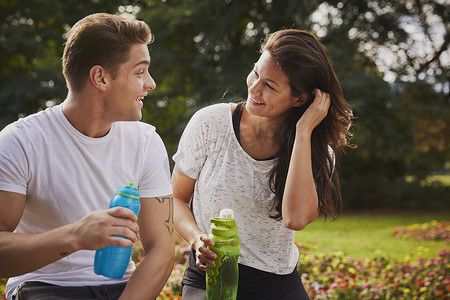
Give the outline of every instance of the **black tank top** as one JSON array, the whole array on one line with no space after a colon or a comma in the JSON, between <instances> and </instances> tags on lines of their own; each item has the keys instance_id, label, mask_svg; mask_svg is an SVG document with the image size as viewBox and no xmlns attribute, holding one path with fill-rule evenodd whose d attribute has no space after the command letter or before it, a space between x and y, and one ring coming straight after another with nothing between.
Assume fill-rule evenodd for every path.
<instances>
[{"instance_id":1,"label":"black tank top","mask_svg":"<svg viewBox=\"0 0 450 300\"><path fill-rule=\"evenodd\" d=\"M243 110L245 106L245 102L241 102L239 103L238 103L236 108L233 113L232 118L233 126L236 137L239 143L241 144L240 137L240 123L242 115Z\"/></svg>"},{"instance_id":2,"label":"black tank top","mask_svg":"<svg viewBox=\"0 0 450 300\"><path fill-rule=\"evenodd\" d=\"M240 122L242 117L242 113L244 109L245 105L245 102L241 102L237 104L236 108L233 113L232 118L233 127L235 135L240 145L242 146L240 138ZM270 160L274 159L275 156L271 156L271 157L264 159L255 159L261 161Z\"/></svg>"}]
</instances>

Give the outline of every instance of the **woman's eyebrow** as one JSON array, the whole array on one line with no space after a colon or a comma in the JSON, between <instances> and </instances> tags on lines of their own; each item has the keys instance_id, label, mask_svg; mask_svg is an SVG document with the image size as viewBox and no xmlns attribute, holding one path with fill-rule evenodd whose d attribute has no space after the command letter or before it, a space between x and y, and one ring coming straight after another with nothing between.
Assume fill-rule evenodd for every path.
<instances>
[{"instance_id":1,"label":"woman's eyebrow","mask_svg":"<svg viewBox=\"0 0 450 300\"><path fill-rule=\"evenodd\" d=\"M266 78L266 80L278 86L279 87L281 86L275 81L268 78Z\"/></svg>"},{"instance_id":2,"label":"woman's eyebrow","mask_svg":"<svg viewBox=\"0 0 450 300\"><path fill-rule=\"evenodd\" d=\"M274 84L278 86L279 88L280 86L276 81L269 78L265 78L265 80ZM255 62L254 67L255 71L259 71L258 70L256 63Z\"/></svg>"}]
</instances>

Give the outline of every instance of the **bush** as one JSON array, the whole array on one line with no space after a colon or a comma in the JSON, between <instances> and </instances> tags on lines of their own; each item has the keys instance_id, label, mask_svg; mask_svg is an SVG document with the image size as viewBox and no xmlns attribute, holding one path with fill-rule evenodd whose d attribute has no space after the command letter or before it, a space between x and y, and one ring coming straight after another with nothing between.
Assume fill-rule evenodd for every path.
<instances>
[{"instance_id":1,"label":"bush","mask_svg":"<svg viewBox=\"0 0 450 300\"><path fill-rule=\"evenodd\" d=\"M342 252L337 252L330 254L317 254L316 250L306 245L298 244L300 253L298 269L303 281L304 286L312 300L328 299L332 300L379 299L450 299L450 249L443 249L437 253L437 257L425 261L420 254L428 250L423 247L418 247L415 257L408 256L401 261L384 256L380 253L377 257L370 259L361 259L357 260L347 256ZM175 263L173 271L164 288L159 295L158 300L166 300L181 299L181 282L190 249L183 240L176 243ZM142 257L142 248L140 244L136 244L133 251L133 260L138 264ZM1 299L5 299L4 294L4 285L7 281L0 278Z\"/></svg>"},{"instance_id":2,"label":"bush","mask_svg":"<svg viewBox=\"0 0 450 300\"><path fill-rule=\"evenodd\" d=\"M348 300L365 299L450 299L450 250L443 249L438 253L438 257L425 261L419 257L414 263L409 256L404 262L382 256L371 259L363 259L357 260L346 256L341 252L330 254L315 254L301 253L299 261L299 271L302 277L303 283L311 299L317 300L324 299Z\"/></svg>"},{"instance_id":3,"label":"bush","mask_svg":"<svg viewBox=\"0 0 450 300\"><path fill-rule=\"evenodd\" d=\"M406 239L413 239L417 241L428 240L443 240L450 243L450 223L446 221L438 222L435 220L432 221L427 223L419 224L415 224L407 226L401 226L394 228L393 233L394 236L399 238Z\"/></svg>"},{"instance_id":4,"label":"bush","mask_svg":"<svg viewBox=\"0 0 450 300\"><path fill-rule=\"evenodd\" d=\"M298 269L302 277L304 286L312 300L331 299L347 300L364 299L450 299L450 250L442 249L436 257L425 261L420 254L427 250L421 246L416 250L417 257L414 258L410 256L401 261L380 255L376 258L356 260L347 256L342 251L330 254L312 254L316 251L309 246L298 244L300 253ZM181 293L181 281L189 251L186 243L182 242L176 246L177 259L174 270L159 298L160 300L171 299L180 299Z\"/></svg>"},{"instance_id":5,"label":"bush","mask_svg":"<svg viewBox=\"0 0 450 300\"><path fill-rule=\"evenodd\" d=\"M1 300L6 300L5 293L5 287L7 279L3 278L0 278L0 294Z\"/></svg>"},{"instance_id":6,"label":"bush","mask_svg":"<svg viewBox=\"0 0 450 300\"><path fill-rule=\"evenodd\" d=\"M350 169L351 174L347 174L343 176L341 181L342 187L342 193L345 198L345 205L347 208L360 209L416 209L439 210L447 210L450 206L450 188L448 176L436 177L431 177L431 179L421 180L415 177L399 177L393 178L373 171L371 166L364 166L371 173L363 173L353 169Z\"/></svg>"}]
</instances>

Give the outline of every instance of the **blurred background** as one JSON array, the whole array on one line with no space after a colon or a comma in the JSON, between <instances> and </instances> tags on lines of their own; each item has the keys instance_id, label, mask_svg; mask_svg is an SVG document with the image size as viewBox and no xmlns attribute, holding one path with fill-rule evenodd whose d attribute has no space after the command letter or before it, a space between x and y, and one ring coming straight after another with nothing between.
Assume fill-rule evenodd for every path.
<instances>
[{"instance_id":1,"label":"blurred background","mask_svg":"<svg viewBox=\"0 0 450 300\"><path fill-rule=\"evenodd\" d=\"M259 45L266 34L284 28L302 29L312 32L325 45L346 97L354 112L354 142L358 147L347 152L340 165L344 207L346 211L369 209L448 210L450 206L450 90L449 5L448 0L376 0L364 1L354 0L326 1L304 0L155 0L138 1L66 0L0 0L0 129L19 118L62 102L66 98L67 90L61 70L61 57L67 32L76 21L93 12L106 12L127 15L144 21L149 24L156 39L150 46L152 61L150 71L158 86L144 99L143 120L156 126L165 143L170 157L176 151L179 138L190 116L200 108L213 103L235 101L246 97L245 79L259 56Z\"/></svg>"}]
</instances>

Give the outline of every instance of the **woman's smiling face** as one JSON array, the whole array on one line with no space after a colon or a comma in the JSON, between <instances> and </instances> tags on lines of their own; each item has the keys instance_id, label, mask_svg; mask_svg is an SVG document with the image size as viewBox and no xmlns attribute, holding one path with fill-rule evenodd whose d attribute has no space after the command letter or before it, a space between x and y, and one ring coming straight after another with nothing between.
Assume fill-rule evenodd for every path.
<instances>
[{"instance_id":1,"label":"woman's smiling face","mask_svg":"<svg viewBox=\"0 0 450 300\"><path fill-rule=\"evenodd\" d=\"M268 52L264 51L257 62L255 63L254 68L247 77L248 96L246 104L246 109L250 114L265 117L278 117L283 115L294 106L297 106L298 98L291 95L291 90L288 78Z\"/></svg>"}]
</instances>

